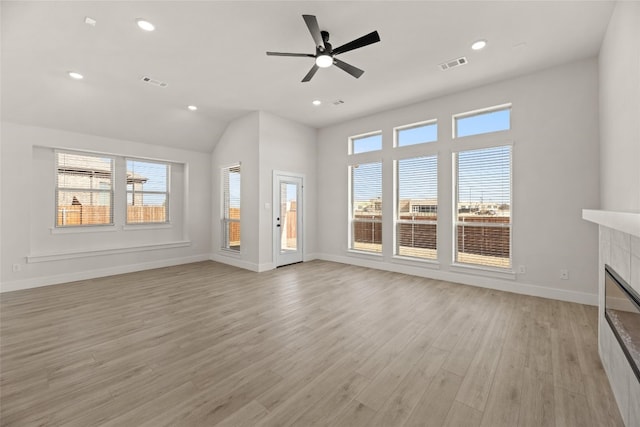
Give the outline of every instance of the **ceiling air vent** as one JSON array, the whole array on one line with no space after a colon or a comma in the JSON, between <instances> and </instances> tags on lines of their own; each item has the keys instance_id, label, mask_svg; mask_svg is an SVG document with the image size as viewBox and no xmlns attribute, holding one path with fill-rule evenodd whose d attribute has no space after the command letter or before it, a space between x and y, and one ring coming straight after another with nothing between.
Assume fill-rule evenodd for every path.
<instances>
[{"instance_id":1,"label":"ceiling air vent","mask_svg":"<svg viewBox=\"0 0 640 427\"><path fill-rule=\"evenodd\" d=\"M334 106L338 106L339 105L344 104L344 101L339 99L337 101L336 99L333 103Z\"/></svg>"},{"instance_id":2,"label":"ceiling air vent","mask_svg":"<svg viewBox=\"0 0 640 427\"><path fill-rule=\"evenodd\" d=\"M166 87L169 85L166 83L146 76L141 79L141 80L146 83L156 86L161 87Z\"/></svg>"},{"instance_id":3,"label":"ceiling air vent","mask_svg":"<svg viewBox=\"0 0 640 427\"><path fill-rule=\"evenodd\" d=\"M463 65L467 64L468 61L467 61L466 57L461 57L459 58L447 61L441 64L439 64L440 69L443 71Z\"/></svg>"}]
</instances>

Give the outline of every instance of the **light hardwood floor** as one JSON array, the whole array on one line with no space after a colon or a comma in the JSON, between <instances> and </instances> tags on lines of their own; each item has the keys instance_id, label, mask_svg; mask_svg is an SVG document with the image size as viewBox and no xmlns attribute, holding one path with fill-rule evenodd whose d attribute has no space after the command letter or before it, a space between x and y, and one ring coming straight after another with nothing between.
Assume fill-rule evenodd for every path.
<instances>
[{"instance_id":1,"label":"light hardwood floor","mask_svg":"<svg viewBox=\"0 0 640 427\"><path fill-rule=\"evenodd\" d=\"M1 425L6 426L57 425L72 426L313 426L618 426L623 425L596 350L596 308L315 260L259 274L212 262L205 262L9 293L1 294Z\"/></svg>"}]
</instances>

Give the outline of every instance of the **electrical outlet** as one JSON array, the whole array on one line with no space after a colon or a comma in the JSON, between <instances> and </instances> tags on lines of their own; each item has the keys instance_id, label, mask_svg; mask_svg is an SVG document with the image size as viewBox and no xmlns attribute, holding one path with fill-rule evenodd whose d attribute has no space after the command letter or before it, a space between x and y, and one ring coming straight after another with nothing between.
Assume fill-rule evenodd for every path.
<instances>
[{"instance_id":1,"label":"electrical outlet","mask_svg":"<svg viewBox=\"0 0 640 427\"><path fill-rule=\"evenodd\" d=\"M564 280L568 280L569 278L569 273L567 269L561 269L560 272L560 279Z\"/></svg>"},{"instance_id":2,"label":"electrical outlet","mask_svg":"<svg viewBox=\"0 0 640 427\"><path fill-rule=\"evenodd\" d=\"M520 265L518 268L518 273L521 274L526 274L526 266L524 265Z\"/></svg>"},{"instance_id":3,"label":"electrical outlet","mask_svg":"<svg viewBox=\"0 0 640 427\"><path fill-rule=\"evenodd\" d=\"M13 264L12 266L12 270L13 272L17 272L21 271L21 265L19 264Z\"/></svg>"}]
</instances>

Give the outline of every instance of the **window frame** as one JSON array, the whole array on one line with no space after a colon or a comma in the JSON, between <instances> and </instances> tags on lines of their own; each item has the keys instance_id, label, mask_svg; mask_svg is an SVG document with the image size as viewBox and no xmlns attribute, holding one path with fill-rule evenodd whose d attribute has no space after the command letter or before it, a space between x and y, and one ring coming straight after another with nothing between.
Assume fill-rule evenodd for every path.
<instances>
[{"instance_id":1,"label":"window frame","mask_svg":"<svg viewBox=\"0 0 640 427\"><path fill-rule=\"evenodd\" d=\"M171 213L170 204L171 199L170 195L171 191L171 163L166 161L148 159L133 157L124 157L125 175L125 209L124 222L125 226L141 226L171 224L170 217ZM157 164L166 166L166 191L158 191L156 190L135 192L135 190L129 191L127 181L128 163L129 161L133 162ZM132 194L132 201L136 193L137 194L153 194L157 195L160 194L165 195L165 221L129 222L129 194Z\"/></svg>"},{"instance_id":2,"label":"window frame","mask_svg":"<svg viewBox=\"0 0 640 427\"><path fill-rule=\"evenodd\" d=\"M242 194L242 168L241 161L227 166L220 167L221 189L221 211L220 215L221 223L221 236L220 249L231 253L240 254L242 247L242 228L241 224L242 214L241 206ZM226 184L225 175L229 175L232 169L238 169L238 173L240 176L240 190L239 199L240 203L239 214L239 218L230 218L226 209L228 205L230 208L230 193ZM239 224L240 229L239 234L239 245L237 245L237 249L231 246L230 235L230 226L235 223Z\"/></svg>"},{"instance_id":3,"label":"window frame","mask_svg":"<svg viewBox=\"0 0 640 427\"><path fill-rule=\"evenodd\" d=\"M348 243L348 250L352 252L367 254L377 256L382 256L384 249L383 237L384 221L382 206L384 202L383 195L383 189L384 163L382 159L370 161L356 162L348 165L348 185L349 201L348 206L349 210ZM354 166L359 166L366 164L380 164L380 178L381 198L380 200L381 206L379 219L358 219L354 218L355 206L355 197L353 177L353 172ZM375 234L375 224L380 224L380 250L378 251L359 248L355 247L355 223L372 224L374 232L372 234L372 241Z\"/></svg>"},{"instance_id":4,"label":"window frame","mask_svg":"<svg viewBox=\"0 0 640 427\"><path fill-rule=\"evenodd\" d=\"M428 120L414 123L395 127L393 129L393 144L394 148L402 148L416 146L421 146L425 144L434 143L438 142L438 119L430 119ZM400 145L400 141L399 134L401 131L430 126L435 124L436 128L436 139L431 141L424 141L412 144L404 145Z\"/></svg>"},{"instance_id":5,"label":"window frame","mask_svg":"<svg viewBox=\"0 0 640 427\"><path fill-rule=\"evenodd\" d=\"M377 130L375 131L369 132L357 135L352 136L348 138L348 155L360 155L375 152L379 152L383 150L384 146L383 134L382 130ZM380 147L379 149L363 151L355 153L354 148L354 143L356 140L363 139L379 135L381 139Z\"/></svg>"},{"instance_id":6,"label":"window frame","mask_svg":"<svg viewBox=\"0 0 640 427\"><path fill-rule=\"evenodd\" d=\"M465 112L452 115L452 139L456 140L457 139L474 137L501 132L507 132L512 130L512 103L501 104L493 106L470 111ZM505 129L480 133L470 135L458 136L458 130L457 123L458 119L462 119L506 110L509 110L509 128Z\"/></svg>"},{"instance_id":7,"label":"window frame","mask_svg":"<svg viewBox=\"0 0 640 427\"><path fill-rule=\"evenodd\" d=\"M438 208L440 204L438 183L440 170L438 153L431 154L422 154L404 158L394 159L394 214L393 218L394 226L394 250L393 257L402 258L424 262L438 262ZM400 201L400 161L407 160L430 159L435 159L436 195L436 220L415 220L399 219L400 213L399 209ZM435 233L436 245L434 257L424 257L400 254L400 237L399 228L401 224L405 224L434 225L436 229ZM416 213L411 208L410 214Z\"/></svg>"},{"instance_id":8,"label":"window frame","mask_svg":"<svg viewBox=\"0 0 640 427\"><path fill-rule=\"evenodd\" d=\"M92 152L61 149L54 149L54 160L53 164L55 181L54 192L55 192L54 215L54 225L53 230L87 229L97 227L113 227L115 223L114 205L115 199L116 176L115 172L116 166L116 156ZM59 169L58 154L66 154L105 159L110 159L111 184L110 189L91 189L76 187L60 187L59 178ZM109 194L109 222L96 224L72 224L70 225L58 224L58 218L60 198L60 191L72 191Z\"/></svg>"},{"instance_id":9,"label":"window frame","mask_svg":"<svg viewBox=\"0 0 640 427\"><path fill-rule=\"evenodd\" d=\"M505 273L513 273L513 204L513 160L514 142L496 144L474 148L468 148L452 152L452 172L453 188L452 201L453 205L452 212L452 261L451 265L455 267L461 267ZM484 150L497 148L502 147L509 147L509 199L510 203L509 208L510 211L509 216L510 219L508 224L501 224L481 222L474 223L470 222L465 223L458 220L459 175L459 153L463 152ZM458 226L473 227L486 227L509 228L509 251L508 266L502 267L493 265L481 264L459 261L458 258Z\"/></svg>"}]
</instances>

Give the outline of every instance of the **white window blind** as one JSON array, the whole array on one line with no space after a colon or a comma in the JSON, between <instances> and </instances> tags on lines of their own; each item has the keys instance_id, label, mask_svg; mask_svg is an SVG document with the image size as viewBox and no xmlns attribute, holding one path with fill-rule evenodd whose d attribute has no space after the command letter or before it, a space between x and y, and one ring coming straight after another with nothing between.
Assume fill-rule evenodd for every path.
<instances>
[{"instance_id":1,"label":"white window blind","mask_svg":"<svg viewBox=\"0 0 640 427\"><path fill-rule=\"evenodd\" d=\"M374 162L350 166L351 202L351 249L378 253L382 252L382 162Z\"/></svg>"},{"instance_id":2,"label":"white window blind","mask_svg":"<svg viewBox=\"0 0 640 427\"><path fill-rule=\"evenodd\" d=\"M170 166L166 163L155 162L131 159L126 159L127 205L126 223L131 224L160 223L169 222L169 188Z\"/></svg>"},{"instance_id":3,"label":"white window blind","mask_svg":"<svg viewBox=\"0 0 640 427\"><path fill-rule=\"evenodd\" d=\"M455 154L456 170L456 262L492 267L511 268L511 146L500 146L484 149L462 151Z\"/></svg>"},{"instance_id":4,"label":"white window blind","mask_svg":"<svg viewBox=\"0 0 640 427\"><path fill-rule=\"evenodd\" d=\"M94 225L108 225L113 224L113 158L103 156L77 153L56 152L56 169L57 173L56 194L56 227L64 227Z\"/></svg>"},{"instance_id":5,"label":"white window blind","mask_svg":"<svg viewBox=\"0 0 640 427\"><path fill-rule=\"evenodd\" d=\"M222 205L223 209L222 216L222 248L227 250L240 251L241 245L241 236L240 229L241 209L240 200L241 178L240 165L235 165L222 169L223 196Z\"/></svg>"},{"instance_id":6,"label":"white window blind","mask_svg":"<svg viewBox=\"0 0 640 427\"><path fill-rule=\"evenodd\" d=\"M437 259L437 211L438 207L437 174L437 156L432 156L397 160L397 171L396 242L396 255L426 259Z\"/></svg>"}]
</instances>

